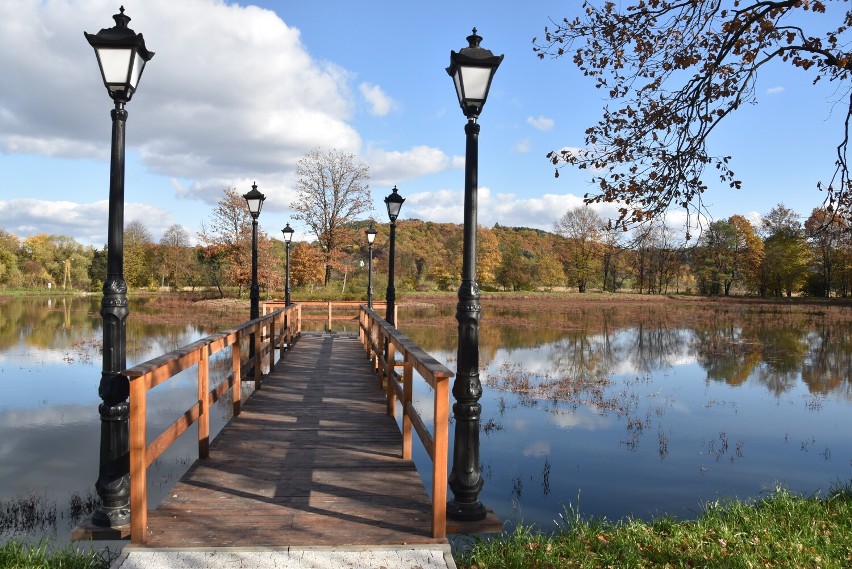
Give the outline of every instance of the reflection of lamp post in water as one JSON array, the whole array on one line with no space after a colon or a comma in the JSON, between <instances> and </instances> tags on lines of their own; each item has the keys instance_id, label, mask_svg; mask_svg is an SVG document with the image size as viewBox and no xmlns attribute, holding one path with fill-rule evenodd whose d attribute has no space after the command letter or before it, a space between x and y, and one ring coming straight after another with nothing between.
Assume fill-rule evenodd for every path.
<instances>
[{"instance_id":1,"label":"reflection of lamp post in water","mask_svg":"<svg viewBox=\"0 0 852 569\"><path fill-rule=\"evenodd\" d=\"M458 294L457 315L459 335L457 358L457 371L452 390L456 403L452 406L455 423L453 462L448 484L455 497L447 504L447 516L453 519L474 521L486 518L486 509L477 497L483 485L479 452L479 434L481 406L478 402L483 392L479 376L479 352L478 333L481 314L480 293L476 280L477 251L476 246L478 174L478 136L480 129L477 119L485 103L493 76L503 58L479 46L482 39L474 30L467 38L469 45L458 52L451 51L451 64L447 71L454 81L460 105L468 121L465 126L466 140L462 282Z\"/></svg>"},{"instance_id":2,"label":"reflection of lamp post in water","mask_svg":"<svg viewBox=\"0 0 852 569\"><path fill-rule=\"evenodd\" d=\"M128 314L127 288L123 273L125 149L125 127L127 116L125 105L133 96L146 63L155 55L146 49L142 34L137 34L127 26L130 20L121 7L119 14L113 16L116 25L95 34L83 33L95 51L103 81L115 105L111 112L112 128L107 256L107 274L104 282L101 309L103 324L103 363L99 392L102 402L99 408L101 423L99 474L95 487L102 505L92 514L93 524L103 527L114 527L128 524L130 520L129 497L129 408L127 400L129 395L129 381L119 373L126 368L126 321Z\"/></svg>"}]
</instances>

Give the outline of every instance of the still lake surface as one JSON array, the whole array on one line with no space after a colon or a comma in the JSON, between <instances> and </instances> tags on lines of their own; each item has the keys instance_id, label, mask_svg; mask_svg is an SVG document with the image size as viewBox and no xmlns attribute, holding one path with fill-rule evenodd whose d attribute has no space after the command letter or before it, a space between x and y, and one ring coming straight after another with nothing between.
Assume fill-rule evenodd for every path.
<instances>
[{"instance_id":1,"label":"still lake surface","mask_svg":"<svg viewBox=\"0 0 852 569\"><path fill-rule=\"evenodd\" d=\"M480 364L483 383L481 449L485 486L479 498L509 525L521 522L549 531L566 509L613 519L669 514L680 518L695 516L706 502L729 497L755 498L779 485L804 494L828 491L832 484L852 481L852 438L849 433L852 404L852 324L830 324L707 323L699 327L668 326L595 317L588 327L518 326L513 314L485 309L480 336ZM57 541L64 541L72 523L63 514L71 495L92 495L98 462L101 317L99 297L35 297L0 299L0 501L7 504L35 494L42 504L56 503L59 519L55 528L28 528L29 535L55 534ZM170 326L143 324L132 316L147 311L145 299L131 299L127 338L128 367L140 363L215 332L198 326ZM400 309L400 329L451 369L455 369L455 325L434 325L443 309ZM155 388L149 401L149 421L161 429L195 400L194 372ZM148 471L151 504L159 501L195 458L194 429ZM227 400L212 413L211 431L214 435L230 418ZM417 442L414 457L428 487L429 460ZM422 386L415 403L428 420L427 394ZM16 531L0 526L0 537Z\"/></svg>"}]
</instances>

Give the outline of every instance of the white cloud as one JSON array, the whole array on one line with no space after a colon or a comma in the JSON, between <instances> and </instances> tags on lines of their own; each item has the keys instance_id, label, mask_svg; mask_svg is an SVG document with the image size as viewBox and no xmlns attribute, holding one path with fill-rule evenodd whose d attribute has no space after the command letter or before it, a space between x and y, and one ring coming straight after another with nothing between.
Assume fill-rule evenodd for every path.
<instances>
[{"instance_id":1,"label":"white cloud","mask_svg":"<svg viewBox=\"0 0 852 569\"><path fill-rule=\"evenodd\" d=\"M396 102L390 97L378 86L364 82L359 85L359 90L362 96L370 106L370 113L377 116L384 116L390 113L396 106Z\"/></svg>"},{"instance_id":2,"label":"white cloud","mask_svg":"<svg viewBox=\"0 0 852 569\"><path fill-rule=\"evenodd\" d=\"M525 154L531 151L531 142L529 138L527 138L520 141L514 146L513 151L520 154Z\"/></svg>"},{"instance_id":3,"label":"white cloud","mask_svg":"<svg viewBox=\"0 0 852 569\"><path fill-rule=\"evenodd\" d=\"M550 118L541 115L537 117L528 116L527 123L537 130L542 131L548 131L552 130L555 124L554 120Z\"/></svg>"},{"instance_id":4,"label":"white cloud","mask_svg":"<svg viewBox=\"0 0 852 569\"><path fill-rule=\"evenodd\" d=\"M478 191L478 224L489 227L496 224L528 227L552 231L554 222L569 209L583 205L582 197L572 194L548 194L527 198L508 193L495 194L487 187L480 187ZM463 223L463 191L443 189L433 192L419 192L406 197L406 217L432 220L438 222ZM613 207L594 205L593 209L606 218L611 216L614 211Z\"/></svg>"},{"instance_id":5,"label":"white cloud","mask_svg":"<svg viewBox=\"0 0 852 569\"><path fill-rule=\"evenodd\" d=\"M785 91L784 87L780 86L774 86L776 87L767 88L766 93L770 95L777 94L781 93Z\"/></svg>"},{"instance_id":6,"label":"white cloud","mask_svg":"<svg viewBox=\"0 0 852 569\"><path fill-rule=\"evenodd\" d=\"M90 203L80 203L68 201L52 201L36 199L0 200L0 226L10 232L23 237L38 233L46 233L56 235L74 236L78 242L100 248L107 242L108 208L108 200L102 200ZM163 209L146 204L130 202L125 204L124 218L126 223L135 220L141 220L157 240L164 230L174 223L171 214Z\"/></svg>"},{"instance_id":7,"label":"white cloud","mask_svg":"<svg viewBox=\"0 0 852 569\"><path fill-rule=\"evenodd\" d=\"M355 153L361 145L360 136L349 123L354 105L347 72L334 65L313 59L302 44L299 30L288 25L272 11L209 0L150 0L127 5L131 28L144 34L147 47L156 54L146 67L136 95L128 104L127 147L138 148L142 163L155 173L183 179L232 178L237 176L282 174L292 169L299 158L314 147L334 147ZM84 2L58 0L50 2L0 2L0 77L14 77L15 88L0 90L0 150L12 153L23 152L49 156L106 158L109 152L109 112L112 105L99 78L95 56L80 32L112 27L115 6L103 0Z\"/></svg>"},{"instance_id":8,"label":"white cloud","mask_svg":"<svg viewBox=\"0 0 852 569\"><path fill-rule=\"evenodd\" d=\"M464 157L453 157L449 156L439 149L426 146L417 146L405 151L388 151L371 147L362 158L370 165L371 185L390 186L412 178L460 167L464 165Z\"/></svg>"}]
</instances>

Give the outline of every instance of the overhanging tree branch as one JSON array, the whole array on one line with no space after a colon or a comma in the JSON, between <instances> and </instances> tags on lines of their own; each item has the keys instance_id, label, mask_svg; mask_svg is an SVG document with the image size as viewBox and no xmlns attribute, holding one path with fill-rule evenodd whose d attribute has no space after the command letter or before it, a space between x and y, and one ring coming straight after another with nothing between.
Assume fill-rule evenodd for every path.
<instances>
[{"instance_id":1,"label":"overhanging tree branch","mask_svg":"<svg viewBox=\"0 0 852 569\"><path fill-rule=\"evenodd\" d=\"M557 171L567 165L593 170L592 184L599 190L585 195L586 202L618 202L620 214L617 224L623 226L655 217L673 205L684 208L688 215L703 212L702 195L708 188L704 178L708 165L723 183L738 188L742 185L730 167L731 156L710 156L706 141L719 124L745 103L756 103L755 86L759 70L770 61L783 61L814 74L814 83L823 78L849 85L852 56L841 47L847 45L852 13L847 7L842 24L819 35L808 36L795 18L806 11L825 15L827 2L809 0L757 1L745 4L731 0L634 0L633 4L620 9L614 2L604 2L599 8L589 1L583 3L584 15L546 28L544 42L532 41L537 56L559 58L571 52L574 63L602 89L607 89L614 105L604 107L601 120L586 130L585 147L581 152L564 149L547 154ZM850 99L833 179L826 189L826 203L849 217L852 203L846 154L852 103Z\"/></svg>"}]
</instances>

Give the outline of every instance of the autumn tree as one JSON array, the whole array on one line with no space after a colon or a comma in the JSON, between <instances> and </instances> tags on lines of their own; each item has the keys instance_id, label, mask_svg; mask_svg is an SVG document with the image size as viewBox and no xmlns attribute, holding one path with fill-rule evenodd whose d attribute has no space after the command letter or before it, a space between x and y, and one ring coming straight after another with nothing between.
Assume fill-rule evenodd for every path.
<instances>
[{"instance_id":1,"label":"autumn tree","mask_svg":"<svg viewBox=\"0 0 852 569\"><path fill-rule=\"evenodd\" d=\"M624 272L621 267L624 255L622 255L625 248L621 242L621 237L623 233L620 229L607 224L601 228L602 250L601 263L603 286L603 290L615 292L621 287L624 279Z\"/></svg>"},{"instance_id":2,"label":"autumn tree","mask_svg":"<svg viewBox=\"0 0 852 569\"><path fill-rule=\"evenodd\" d=\"M0 228L0 285L4 288L16 288L22 284L22 277L18 260L18 253L21 245L20 240L17 236Z\"/></svg>"},{"instance_id":3,"label":"autumn tree","mask_svg":"<svg viewBox=\"0 0 852 569\"><path fill-rule=\"evenodd\" d=\"M243 197L235 188L224 188L224 195L217 203L208 221L202 221L198 237L204 249L203 256L211 278L219 287L222 295L221 285L239 285L241 294L243 286L250 282L251 250L251 217Z\"/></svg>"},{"instance_id":4,"label":"autumn tree","mask_svg":"<svg viewBox=\"0 0 852 569\"><path fill-rule=\"evenodd\" d=\"M657 293L662 294L666 293L671 285L677 285L685 264L682 245L677 243L674 235L666 225L663 218L635 227L630 265L634 289L638 292Z\"/></svg>"},{"instance_id":5,"label":"autumn tree","mask_svg":"<svg viewBox=\"0 0 852 569\"><path fill-rule=\"evenodd\" d=\"M549 290L553 290L553 288L564 284L566 278L563 265L556 255L548 253L539 258L535 268L535 276L538 283Z\"/></svg>"},{"instance_id":6,"label":"autumn tree","mask_svg":"<svg viewBox=\"0 0 852 569\"><path fill-rule=\"evenodd\" d=\"M152 260L152 251L153 239L150 232L143 222L135 220L128 223L124 230L124 277L128 287L132 288L147 287L153 282L154 270Z\"/></svg>"},{"instance_id":7,"label":"autumn tree","mask_svg":"<svg viewBox=\"0 0 852 569\"><path fill-rule=\"evenodd\" d=\"M809 242L813 253L812 257L814 266L813 272L816 278L812 280L809 292L820 296L829 297L837 282L838 274L844 274L848 257L846 244L850 226L846 220L832 215L824 208L815 208L804 224L805 235Z\"/></svg>"},{"instance_id":8,"label":"autumn tree","mask_svg":"<svg viewBox=\"0 0 852 569\"><path fill-rule=\"evenodd\" d=\"M600 233L604 223L600 216L588 206L580 206L569 210L554 223L554 232L566 239L566 271L569 280L577 287L579 292L585 292L591 278L599 273L601 238Z\"/></svg>"},{"instance_id":9,"label":"autumn tree","mask_svg":"<svg viewBox=\"0 0 852 569\"><path fill-rule=\"evenodd\" d=\"M533 39L534 50L541 59L567 56L607 94L601 119L585 131L585 148L553 151L547 155L557 169L568 164L591 170L598 192L585 195L586 203L619 202L620 208L619 224L624 225L654 217L673 204L684 208L688 215L703 211L702 193L708 188L704 170L713 170L722 182L738 189L741 185L730 166L731 156L709 154L708 139L719 124L740 107L757 102L755 86L760 69L775 61L809 72L814 83L823 79L836 82L846 97L833 177L825 187L827 209L852 217L852 188L846 156L852 112L852 92L849 87L852 56L849 52L852 11L848 4L827 14L828 0L634 0L623 2L583 2L582 16L564 19L545 29L543 39ZM806 30L798 26L807 11L815 15L806 20L815 28Z\"/></svg>"},{"instance_id":10,"label":"autumn tree","mask_svg":"<svg viewBox=\"0 0 852 569\"><path fill-rule=\"evenodd\" d=\"M291 281L294 286L301 286L321 284L325 277L325 266L324 257L321 251L316 247L304 242L298 242L291 249L290 267Z\"/></svg>"},{"instance_id":11,"label":"autumn tree","mask_svg":"<svg viewBox=\"0 0 852 569\"><path fill-rule=\"evenodd\" d=\"M764 234L764 260L763 271L764 285L761 293L769 293L775 296L792 296L793 291L798 291L805 282L805 274L809 257L809 252L802 227L797 214L782 203L774 207L762 220L762 230Z\"/></svg>"},{"instance_id":12,"label":"autumn tree","mask_svg":"<svg viewBox=\"0 0 852 569\"><path fill-rule=\"evenodd\" d=\"M534 288L533 279L535 266L532 254L527 251L521 251L516 248L502 254L502 261L497 273L497 282L502 286L512 291L523 290L531 290Z\"/></svg>"},{"instance_id":13,"label":"autumn tree","mask_svg":"<svg viewBox=\"0 0 852 569\"><path fill-rule=\"evenodd\" d=\"M764 247L763 242L757 234L756 229L752 223L742 215L732 215L727 221L733 229L735 235L733 277L735 283L739 282L748 290L756 291L759 285L760 271L764 257Z\"/></svg>"},{"instance_id":14,"label":"autumn tree","mask_svg":"<svg viewBox=\"0 0 852 569\"><path fill-rule=\"evenodd\" d=\"M24 239L19 252L20 256L19 261L22 279L26 286L46 287L48 283L61 288L89 288L89 279L88 270L92 260L93 252L69 237L45 234L38 234Z\"/></svg>"},{"instance_id":15,"label":"autumn tree","mask_svg":"<svg viewBox=\"0 0 852 569\"><path fill-rule=\"evenodd\" d=\"M693 252L692 272L696 275L700 293L716 295L722 294L729 295L735 274L735 259L736 235L733 226L725 220L718 220L713 222L703 231Z\"/></svg>"},{"instance_id":16,"label":"autumn tree","mask_svg":"<svg viewBox=\"0 0 852 569\"><path fill-rule=\"evenodd\" d=\"M369 169L367 165L356 161L354 155L335 149L328 151L315 149L299 160L296 170L298 198L290 206L295 212L294 217L304 222L313 232L322 245L326 259L325 286L329 283L332 265L336 254L345 242L346 224L357 220L358 216L373 209L369 185Z\"/></svg>"},{"instance_id":17,"label":"autumn tree","mask_svg":"<svg viewBox=\"0 0 852 569\"><path fill-rule=\"evenodd\" d=\"M191 246L189 234L180 224L172 224L164 233L160 241L159 255L160 259L159 266L163 284L167 281L170 286L176 289L191 282L194 271L194 252Z\"/></svg>"},{"instance_id":18,"label":"autumn tree","mask_svg":"<svg viewBox=\"0 0 852 569\"><path fill-rule=\"evenodd\" d=\"M494 230L480 225L477 229L476 280L478 285L492 285L497 283L502 260L499 237ZM444 259L436 271L436 279L440 282L451 282L458 286L461 276L463 256L462 252L464 235L462 226L451 224L445 224L451 227L442 228L441 232L442 246Z\"/></svg>"}]
</instances>

